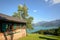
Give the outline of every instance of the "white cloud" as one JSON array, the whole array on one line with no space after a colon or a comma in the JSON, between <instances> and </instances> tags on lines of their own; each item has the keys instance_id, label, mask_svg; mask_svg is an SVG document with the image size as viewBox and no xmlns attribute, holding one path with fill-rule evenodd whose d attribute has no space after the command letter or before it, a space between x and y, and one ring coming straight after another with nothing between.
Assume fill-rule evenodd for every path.
<instances>
[{"instance_id":1,"label":"white cloud","mask_svg":"<svg viewBox=\"0 0 60 40\"><path fill-rule=\"evenodd\" d=\"M60 0L43 0L46 2L52 2L51 6L52 5L60 3Z\"/></svg>"},{"instance_id":2,"label":"white cloud","mask_svg":"<svg viewBox=\"0 0 60 40\"><path fill-rule=\"evenodd\" d=\"M55 4L60 3L60 0L53 0L53 4Z\"/></svg>"},{"instance_id":3,"label":"white cloud","mask_svg":"<svg viewBox=\"0 0 60 40\"><path fill-rule=\"evenodd\" d=\"M37 10L33 10L33 12L37 12Z\"/></svg>"}]
</instances>

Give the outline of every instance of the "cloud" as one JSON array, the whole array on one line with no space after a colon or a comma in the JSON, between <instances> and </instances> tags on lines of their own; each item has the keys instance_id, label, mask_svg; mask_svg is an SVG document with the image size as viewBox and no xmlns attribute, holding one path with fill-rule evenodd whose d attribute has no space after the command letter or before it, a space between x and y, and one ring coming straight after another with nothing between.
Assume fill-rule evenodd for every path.
<instances>
[{"instance_id":1,"label":"cloud","mask_svg":"<svg viewBox=\"0 0 60 40\"><path fill-rule=\"evenodd\" d=\"M51 2L52 4L50 5L52 5L60 3L60 0L44 0L46 3Z\"/></svg>"},{"instance_id":2,"label":"cloud","mask_svg":"<svg viewBox=\"0 0 60 40\"><path fill-rule=\"evenodd\" d=\"M53 0L53 4L55 4L60 3L60 0Z\"/></svg>"},{"instance_id":3,"label":"cloud","mask_svg":"<svg viewBox=\"0 0 60 40\"><path fill-rule=\"evenodd\" d=\"M37 12L37 10L33 10L33 12Z\"/></svg>"}]
</instances>

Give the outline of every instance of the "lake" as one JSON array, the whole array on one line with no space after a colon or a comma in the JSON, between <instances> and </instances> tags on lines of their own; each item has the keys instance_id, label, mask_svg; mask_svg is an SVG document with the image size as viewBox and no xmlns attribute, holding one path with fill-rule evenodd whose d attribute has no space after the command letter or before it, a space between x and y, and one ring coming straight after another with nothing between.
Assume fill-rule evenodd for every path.
<instances>
[{"instance_id":1,"label":"lake","mask_svg":"<svg viewBox=\"0 0 60 40\"><path fill-rule=\"evenodd\" d=\"M47 27L37 26L32 28L35 28L32 30L27 29L27 32L30 33L35 32L39 30L46 30L51 29L55 29L59 28L54 26L52 27Z\"/></svg>"}]
</instances>

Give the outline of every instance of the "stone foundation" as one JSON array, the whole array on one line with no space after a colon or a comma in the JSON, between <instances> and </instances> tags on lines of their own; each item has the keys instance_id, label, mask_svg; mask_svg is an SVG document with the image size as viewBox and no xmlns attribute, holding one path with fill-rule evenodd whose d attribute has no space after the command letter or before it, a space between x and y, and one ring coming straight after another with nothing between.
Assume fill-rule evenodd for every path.
<instances>
[{"instance_id":1,"label":"stone foundation","mask_svg":"<svg viewBox=\"0 0 60 40\"><path fill-rule=\"evenodd\" d=\"M25 37L26 35L26 29L22 28L23 29L18 29L13 32L14 34L13 35L13 39L16 40L22 37ZM3 37L3 33L0 33L0 40L5 40L4 35ZM10 37L10 35L7 36L8 40L12 39Z\"/></svg>"}]
</instances>

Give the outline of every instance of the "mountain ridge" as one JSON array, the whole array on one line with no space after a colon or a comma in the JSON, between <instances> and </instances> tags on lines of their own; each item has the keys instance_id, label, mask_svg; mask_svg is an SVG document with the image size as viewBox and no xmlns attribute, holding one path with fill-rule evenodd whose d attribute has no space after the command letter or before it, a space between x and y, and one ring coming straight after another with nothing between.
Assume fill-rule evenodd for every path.
<instances>
[{"instance_id":1,"label":"mountain ridge","mask_svg":"<svg viewBox=\"0 0 60 40\"><path fill-rule=\"evenodd\" d=\"M60 19L57 20L49 21L50 22L44 21L33 24L33 26L45 26L46 27L57 26L55 27L60 26Z\"/></svg>"}]
</instances>

